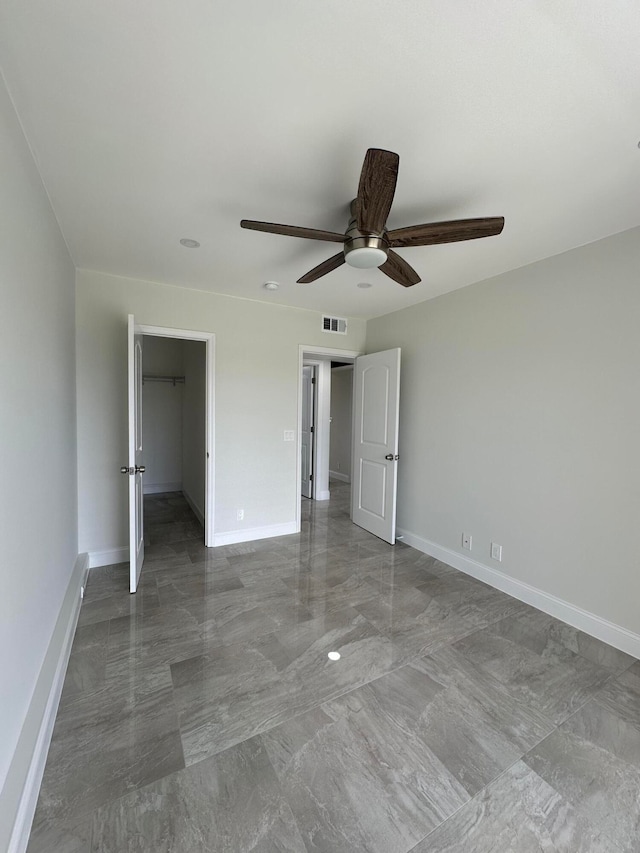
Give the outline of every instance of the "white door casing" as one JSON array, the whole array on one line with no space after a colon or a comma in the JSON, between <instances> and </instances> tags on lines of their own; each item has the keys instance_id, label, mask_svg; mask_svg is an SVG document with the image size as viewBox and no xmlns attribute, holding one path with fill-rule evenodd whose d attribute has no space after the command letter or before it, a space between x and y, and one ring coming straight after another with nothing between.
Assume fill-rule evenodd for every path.
<instances>
[{"instance_id":1,"label":"white door casing","mask_svg":"<svg viewBox=\"0 0 640 853\"><path fill-rule=\"evenodd\" d=\"M129 314L128 319L128 424L129 512L130 578L130 592L135 594L144 560L143 486L142 480L144 471L143 459L142 418L143 335L135 324L134 315Z\"/></svg>"},{"instance_id":2,"label":"white door casing","mask_svg":"<svg viewBox=\"0 0 640 853\"><path fill-rule=\"evenodd\" d=\"M301 432L301 495L307 498L313 498L313 485L312 481L313 465L313 436L314 414L314 388L315 368L310 365L304 365L302 373L302 409Z\"/></svg>"},{"instance_id":3,"label":"white door casing","mask_svg":"<svg viewBox=\"0 0 640 853\"><path fill-rule=\"evenodd\" d=\"M400 371L400 348L358 357L355 362L354 377L354 449L352 471L352 521L390 544L395 544L399 409Z\"/></svg>"}]
</instances>

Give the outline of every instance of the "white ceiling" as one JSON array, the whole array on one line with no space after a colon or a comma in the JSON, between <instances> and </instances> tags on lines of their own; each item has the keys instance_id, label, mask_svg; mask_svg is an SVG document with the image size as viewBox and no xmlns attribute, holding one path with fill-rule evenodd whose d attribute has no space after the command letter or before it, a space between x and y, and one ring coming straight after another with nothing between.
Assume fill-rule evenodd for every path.
<instances>
[{"instance_id":1,"label":"white ceiling","mask_svg":"<svg viewBox=\"0 0 640 853\"><path fill-rule=\"evenodd\" d=\"M208 0L0 0L0 45L4 75L76 266L245 297L362 317L380 315L640 224L640 3L633 0L555 0L392 0L234 0L225 3ZM424 280L406 291L377 270L364 272L344 267L310 285L296 285L296 278L336 251L336 245L241 230L238 221L247 218L344 231L367 147L386 147L400 154L400 175L389 227L454 218L505 215L506 223L502 236L458 244L400 250ZM189 251L178 244L181 237L197 238L202 248ZM266 279L281 282L279 291L269 294L261 286ZM356 288L359 281L370 281L372 289Z\"/></svg>"}]
</instances>

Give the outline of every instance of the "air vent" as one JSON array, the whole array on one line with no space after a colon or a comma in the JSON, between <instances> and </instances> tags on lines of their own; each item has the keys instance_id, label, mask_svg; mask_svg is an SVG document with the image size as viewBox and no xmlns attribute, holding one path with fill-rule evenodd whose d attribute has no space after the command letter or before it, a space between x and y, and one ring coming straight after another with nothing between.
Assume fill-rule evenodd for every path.
<instances>
[{"instance_id":1,"label":"air vent","mask_svg":"<svg viewBox=\"0 0 640 853\"><path fill-rule=\"evenodd\" d=\"M323 315L322 320L322 327L323 331L332 333L345 334L347 333L347 320L344 318L339 318Z\"/></svg>"}]
</instances>

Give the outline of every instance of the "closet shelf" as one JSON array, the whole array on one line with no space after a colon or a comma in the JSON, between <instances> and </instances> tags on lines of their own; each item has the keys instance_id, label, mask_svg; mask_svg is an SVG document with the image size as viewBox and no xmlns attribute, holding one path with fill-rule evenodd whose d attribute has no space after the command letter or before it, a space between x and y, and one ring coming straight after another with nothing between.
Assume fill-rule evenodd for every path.
<instances>
[{"instance_id":1,"label":"closet shelf","mask_svg":"<svg viewBox=\"0 0 640 853\"><path fill-rule=\"evenodd\" d=\"M155 382L172 383L174 386L179 383L184 385L185 381L185 376L173 376L151 375L143 375L143 383L148 382Z\"/></svg>"}]
</instances>

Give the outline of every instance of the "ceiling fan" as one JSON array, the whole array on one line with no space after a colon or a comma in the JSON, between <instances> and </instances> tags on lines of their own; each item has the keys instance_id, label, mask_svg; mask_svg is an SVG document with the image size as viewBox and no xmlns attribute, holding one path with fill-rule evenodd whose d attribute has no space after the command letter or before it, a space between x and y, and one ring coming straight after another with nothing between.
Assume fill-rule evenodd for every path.
<instances>
[{"instance_id":1,"label":"ceiling fan","mask_svg":"<svg viewBox=\"0 0 640 853\"><path fill-rule=\"evenodd\" d=\"M357 196L351 203L351 218L345 234L301 227L241 219L241 228L343 244L342 251L319 264L299 279L298 283L304 284L312 282L346 263L353 267L364 269L377 267L393 280L407 288L421 281L417 273L394 249L399 248L430 245L482 238L500 234L504 226L504 217L493 217L457 220L417 225L387 231L386 224L394 197L399 167L399 155L386 150L372 148L367 151L361 173Z\"/></svg>"}]
</instances>

